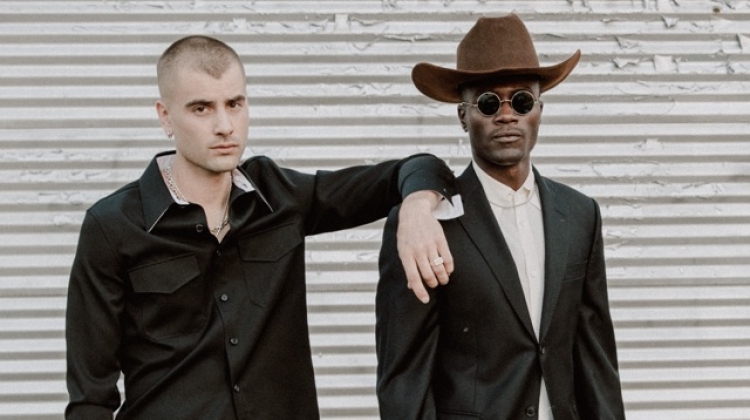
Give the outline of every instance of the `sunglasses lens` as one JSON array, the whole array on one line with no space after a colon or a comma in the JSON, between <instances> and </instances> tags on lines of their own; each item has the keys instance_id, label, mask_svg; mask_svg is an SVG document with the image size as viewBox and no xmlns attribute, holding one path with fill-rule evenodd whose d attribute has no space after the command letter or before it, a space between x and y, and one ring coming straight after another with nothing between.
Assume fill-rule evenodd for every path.
<instances>
[{"instance_id":1,"label":"sunglasses lens","mask_svg":"<svg viewBox=\"0 0 750 420\"><path fill-rule=\"evenodd\" d=\"M511 105L515 112L520 115L524 115L529 113L533 108L535 103L534 98L532 94L526 91L518 91L511 99Z\"/></svg>"},{"instance_id":2,"label":"sunglasses lens","mask_svg":"<svg viewBox=\"0 0 750 420\"><path fill-rule=\"evenodd\" d=\"M485 116L492 116L496 114L500 108L501 104L500 98L494 93L487 92L480 95L477 99L477 107L480 112Z\"/></svg>"}]
</instances>

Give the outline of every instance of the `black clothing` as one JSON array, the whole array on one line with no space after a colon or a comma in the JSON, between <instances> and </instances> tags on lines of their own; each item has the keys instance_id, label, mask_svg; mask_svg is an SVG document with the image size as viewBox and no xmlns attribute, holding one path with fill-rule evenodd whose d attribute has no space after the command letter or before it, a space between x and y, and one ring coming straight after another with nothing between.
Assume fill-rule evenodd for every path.
<instances>
[{"instance_id":1,"label":"black clothing","mask_svg":"<svg viewBox=\"0 0 750 420\"><path fill-rule=\"evenodd\" d=\"M422 304L399 285L406 281L403 269L396 264L397 253L395 236L398 216L397 209L392 210L385 226L380 261L381 278L376 296L378 373L377 390L382 420L537 419L541 377L545 382L555 420L625 420L613 325L609 307L599 205L594 200L569 187L535 173L542 210L545 245L544 293L539 338L534 330L515 262L479 179L471 165L457 178L465 212L463 216L442 223L455 265L449 284L431 291L429 305Z\"/></svg>"},{"instance_id":2,"label":"black clothing","mask_svg":"<svg viewBox=\"0 0 750 420\"><path fill-rule=\"evenodd\" d=\"M239 167L256 189L249 192L234 186L231 192L230 230L220 243L209 231L203 210L199 205L175 204L154 159L139 179L91 206L84 219L69 284L66 334L70 401L65 418L85 420L111 419L121 400L115 384L123 372L126 397L116 419L222 420L227 419L319 419L307 324L304 249L304 236L357 226L384 217L405 195L418 190L434 190L449 198L455 194L454 177L446 165L435 157L424 155L398 161L308 174L280 168L267 157L253 157Z\"/></svg>"}]
</instances>

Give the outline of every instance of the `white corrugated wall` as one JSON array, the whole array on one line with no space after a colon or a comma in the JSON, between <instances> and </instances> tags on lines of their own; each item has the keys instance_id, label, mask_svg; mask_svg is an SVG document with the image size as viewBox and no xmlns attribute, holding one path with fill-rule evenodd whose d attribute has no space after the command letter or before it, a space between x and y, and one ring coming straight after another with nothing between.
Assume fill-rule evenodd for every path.
<instances>
[{"instance_id":1,"label":"white corrugated wall","mask_svg":"<svg viewBox=\"0 0 750 420\"><path fill-rule=\"evenodd\" d=\"M193 32L214 35L236 47L246 65L251 99L250 153L270 155L285 165L308 171L428 152L446 159L459 172L469 162L469 145L455 118L455 107L424 99L411 84L408 73L418 60L453 67L456 44L480 14L495 15L515 11L527 22L544 64L558 63L580 47L583 60L566 82L548 93L535 163L543 174L572 185L597 198L602 206L612 309L615 321L627 413L630 420L750 420L750 1L627 0L486 1L341 1L0 1L0 419L59 419L66 400L63 328L67 278L84 209L106 193L139 176L152 155L171 146L156 123L155 59L173 40ZM324 419L375 419L374 295L381 223L366 227L308 239L309 315L321 409Z\"/></svg>"}]
</instances>

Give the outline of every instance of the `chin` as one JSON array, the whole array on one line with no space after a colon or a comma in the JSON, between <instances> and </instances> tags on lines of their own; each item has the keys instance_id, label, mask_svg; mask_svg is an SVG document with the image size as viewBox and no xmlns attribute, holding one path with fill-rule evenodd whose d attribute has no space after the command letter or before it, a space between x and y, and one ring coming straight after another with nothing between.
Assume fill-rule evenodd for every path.
<instances>
[{"instance_id":1,"label":"chin","mask_svg":"<svg viewBox=\"0 0 750 420\"><path fill-rule=\"evenodd\" d=\"M495 156L491 163L499 167L510 167L515 166L521 164L524 160L524 156L520 155L514 155L510 156Z\"/></svg>"},{"instance_id":2,"label":"chin","mask_svg":"<svg viewBox=\"0 0 750 420\"><path fill-rule=\"evenodd\" d=\"M210 169L214 172L221 173L233 170L239 165L239 158L235 156L227 156L216 160L210 165Z\"/></svg>"}]
</instances>

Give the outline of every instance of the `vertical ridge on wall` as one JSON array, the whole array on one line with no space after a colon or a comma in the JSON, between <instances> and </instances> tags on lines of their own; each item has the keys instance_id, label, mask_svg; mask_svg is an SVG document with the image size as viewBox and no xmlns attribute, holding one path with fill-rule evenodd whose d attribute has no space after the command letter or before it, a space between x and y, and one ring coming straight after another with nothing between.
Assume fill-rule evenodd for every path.
<instances>
[{"instance_id":1,"label":"vertical ridge on wall","mask_svg":"<svg viewBox=\"0 0 750 420\"><path fill-rule=\"evenodd\" d=\"M284 165L305 171L334 168L427 152L443 157L458 173L470 162L470 147L456 120L454 105L436 103L420 95L408 79L411 69L418 60L454 68L456 45L478 16L518 12L532 33L543 66L564 60L580 47L584 56L568 80L544 95L544 118L533 162L544 175L569 184L596 198L602 206L611 306L615 323L627 415L630 420L748 420L750 414L750 191L750 1L599 0L511 1L450 0L192 1L0 1L0 200L0 419L59 419L65 404L64 319L67 278L84 210L101 196L138 177L154 153L172 147L158 126L153 104L157 95L154 63L166 46L183 35L201 33L215 36L235 46L246 65L251 104L250 154L267 154ZM323 419L375 420L374 295L382 221L361 228L308 238L308 310L321 412Z\"/></svg>"}]
</instances>

